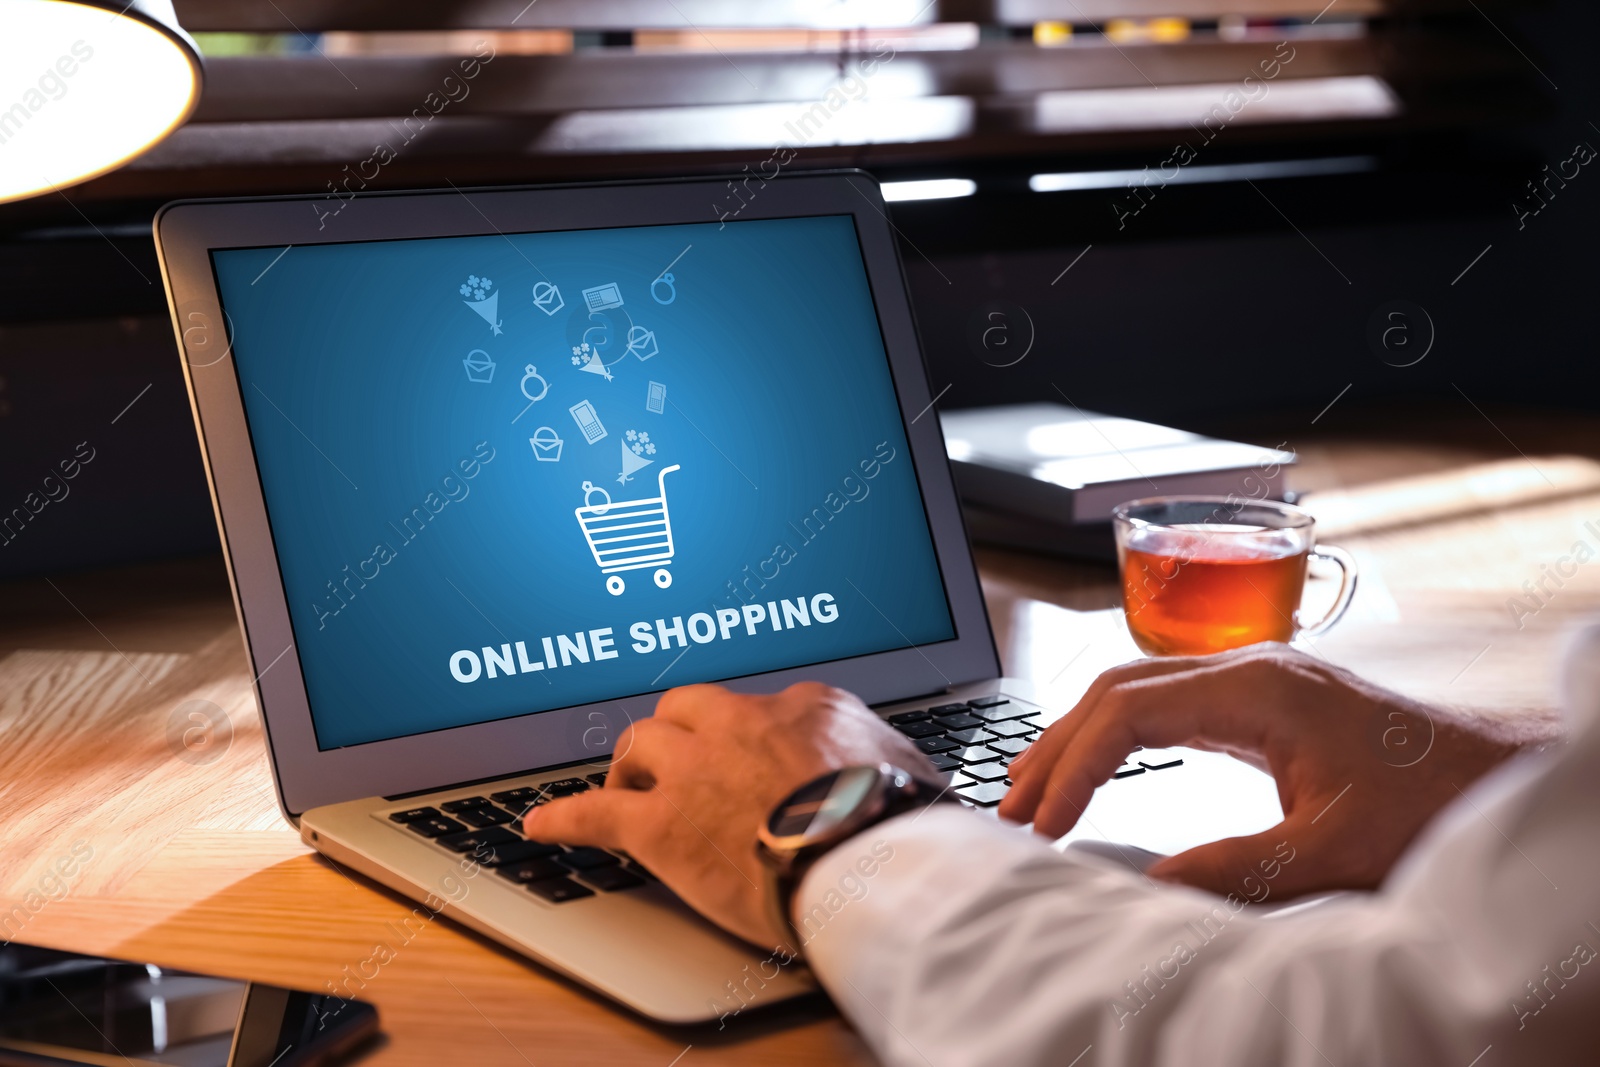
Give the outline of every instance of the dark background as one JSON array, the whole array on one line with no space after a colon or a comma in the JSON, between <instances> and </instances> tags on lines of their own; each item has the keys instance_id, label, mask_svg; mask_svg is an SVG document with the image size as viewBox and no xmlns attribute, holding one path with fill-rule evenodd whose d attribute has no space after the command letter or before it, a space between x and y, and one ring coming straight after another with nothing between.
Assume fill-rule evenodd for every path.
<instances>
[{"instance_id":1,"label":"dark background","mask_svg":"<svg viewBox=\"0 0 1600 1067\"><path fill-rule=\"evenodd\" d=\"M985 101L979 130L966 143L807 150L794 168L861 165L884 180L965 176L979 182L975 197L896 204L892 208L940 408L1066 397L1083 408L1283 441L1283 427L1433 418L1440 410L1503 412L1600 408L1593 314L1600 213L1600 165L1590 164L1520 231L1512 205L1581 142L1600 148L1594 52L1600 20L1591 4L1570 2L1457 10L1447 4L1374 22L1374 61L1409 104L1406 122L1225 130L1200 164L1368 156L1377 162L1369 173L1167 187L1120 232L1112 203L1127 197L1123 188L1036 195L1025 184L1034 172L1152 167L1169 155L1174 133L1050 139L1008 130L1004 106ZM217 536L148 226L155 208L176 196L317 191L337 168L270 154L268 164L128 168L55 196L0 207L0 512L9 512L85 440L96 450L62 502L51 504L0 552L0 577L216 551ZM681 154L634 152L543 158L525 151L528 117L462 116L428 151L385 170L384 187L457 187L659 174L731 173L765 158L766 151ZM1398 299L1423 310L1436 334L1427 358L1412 366L1368 342L1374 315ZM237 87L240 62L208 64L208 101L195 120L223 124L257 105ZM976 342L999 309L1010 345L1032 342L1021 362ZM593 33L596 53L626 50L628 33ZM1021 48L1014 31L987 27L986 47Z\"/></svg>"}]
</instances>

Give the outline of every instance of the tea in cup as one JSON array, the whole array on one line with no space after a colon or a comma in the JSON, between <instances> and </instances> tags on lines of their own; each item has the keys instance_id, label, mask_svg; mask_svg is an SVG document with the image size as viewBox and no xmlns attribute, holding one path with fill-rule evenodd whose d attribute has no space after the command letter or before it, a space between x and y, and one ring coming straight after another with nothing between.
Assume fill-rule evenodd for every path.
<instances>
[{"instance_id":1,"label":"tea in cup","mask_svg":"<svg viewBox=\"0 0 1600 1067\"><path fill-rule=\"evenodd\" d=\"M1355 591L1357 573L1354 559L1340 549L1315 544L1313 516L1289 504L1218 497L1159 497L1133 501L1117 508L1113 516L1126 619L1134 641L1148 656L1203 655L1267 641L1288 642L1299 636L1314 637L1326 632L1345 612ZM1300 606L1310 558L1330 560L1342 569L1341 587L1332 607L1322 618L1309 623L1301 618Z\"/></svg>"}]
</instances>

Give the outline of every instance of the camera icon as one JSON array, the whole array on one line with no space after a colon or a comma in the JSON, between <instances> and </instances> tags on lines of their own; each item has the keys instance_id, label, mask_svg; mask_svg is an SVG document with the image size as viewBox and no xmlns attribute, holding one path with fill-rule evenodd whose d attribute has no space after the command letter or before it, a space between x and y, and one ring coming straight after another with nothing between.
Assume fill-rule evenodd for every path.
<instances>
[{"instance_id":1,"label":"camera icon","mask_svg":"<svg viewBox=\"0 0 1600 1067\"><path fill-rule=\"evenodd\" d=\"M575 759L596 761L621 758L632 745L632 736L628 731L634 720L627 707L614 703L604 708L592 708L582 714L569 716L566 733L567 749Z\"/></svg>"},{"instance_id":2,"label":"camera icon","mask_svg":"<svg viewBox=\"0 0 1600 1067\"><path fill-rule=\"evenodd\" d=\"M1022 306L1007 302L993 301L980 306L968 319L967 337L969 349L985 364L999 368L1011 367L1021 362L1031 351L1036 339L1036 330L1030 314Z\"/></svg>"},{"instance_id":3,"label":"camera icon","mask_svg":"<svg viewBox=\"0 0 1600 1067\"><path fill-rule=\"evenodd\" d=\"M1425 709L1414 710L1390 710L1372 720L1369 730L1372 746L1384 763L1399 770L1417 765L1429 754L1435 739L1435 725Z\"/></svg>"},{"instance_id":4,"label":"camera icon","mask_svg":"<svg viewBox=\"0 0 1600 1067\"><path fill-rule=\"evenodd\" d=\"M1392 367L1403 368L1417 365L1429 354L1436 340L1436 330L1432 319L1426 309L1410 301L1396 300L1384 304L1375 310L1369 318L1366 331L1368 347L1380 360Z\"/></svg>"},{"instance_id":5,"label":"camera icon","mask_svg":"<svg viewBox=\"0 0 1600 1067\"><path fill-rule=\"evenodd\" d=\"M175 707L168 716L166 734L169 748L176 758L195 766L207 766L220 760L232 746L233 730L230 717L221 707L210 701L198 699L185 702Z\"/></svg>"}]
</instances>

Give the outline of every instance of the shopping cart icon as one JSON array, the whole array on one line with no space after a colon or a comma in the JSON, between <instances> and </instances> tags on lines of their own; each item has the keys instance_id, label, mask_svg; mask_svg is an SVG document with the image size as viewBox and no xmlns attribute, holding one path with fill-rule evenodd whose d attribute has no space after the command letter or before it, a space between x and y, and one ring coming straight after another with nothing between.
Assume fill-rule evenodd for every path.
<instances>
[{"instance_id":1,"label":"shopping cart icon","mask_svg":"<svg viewBox=\"0 0 1600 1067\"><path fill-rule=\"evenodd\" d=\"M667 474L680 469L680 465L672 464L658 473L659 496L613 503L607 491L584 480L585 503L574 512L597 564L606 578L606 589L614 596L624 592L625 582L620 572L654 567L654 583L663 590L671 585L672 577L668 569L675 551L664 483ZM590 500L597 493L605 498L604 504L591 504Z\"/></svg>"}]
</instances>

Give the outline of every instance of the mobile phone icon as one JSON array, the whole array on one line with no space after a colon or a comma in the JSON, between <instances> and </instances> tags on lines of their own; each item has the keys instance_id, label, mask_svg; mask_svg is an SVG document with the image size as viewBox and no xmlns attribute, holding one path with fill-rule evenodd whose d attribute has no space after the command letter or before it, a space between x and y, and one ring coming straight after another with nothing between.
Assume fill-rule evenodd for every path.
<instances>
[{"instance_id":1,"label":"mobile phone icon","mask_svg":"<svg viewBox=\"0 0 1600 1067\"><path fill-rule=\"evenodd\" d=\"M664 413L664 409L666 388L664 384L656 381L648 382L647 411L658 414Z\"/></svg>"},{"instance_id":2,"label":"mobile phone icon","mask_svg":"<svg viewBox=\"0 0 1600 1067\"><path fill-rule=\"evenodd\" d=\"M585 399L570 407L569 411L588 444L593 444L606 437L608 433L601 423L593 405L589 400Z\"/></svg>"}]
</instances>

